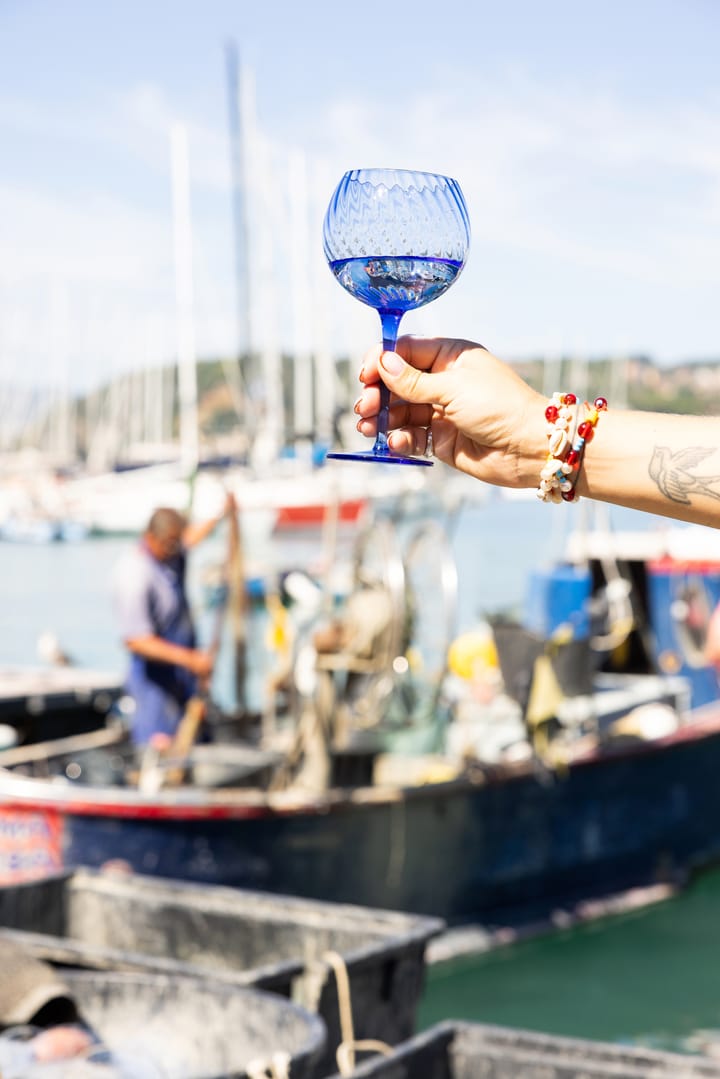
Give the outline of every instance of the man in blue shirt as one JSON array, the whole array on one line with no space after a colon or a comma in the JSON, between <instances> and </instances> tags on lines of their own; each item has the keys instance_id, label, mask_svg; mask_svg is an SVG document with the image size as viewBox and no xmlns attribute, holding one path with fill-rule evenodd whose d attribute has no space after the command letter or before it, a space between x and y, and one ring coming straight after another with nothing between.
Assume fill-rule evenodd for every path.
<instances>
[{"instance_id":1,"label":"man in blue shirt","mask_svg":"<svg viewBox=\"0 0 720 1079\"><path fill-rule=\"evenodd\" d=\"M228 495L223 511L211 520L192 525L176 510L164 507L155 510L139 543L120 559L113 573L112 588L116 610L124 643L131 657L125 688L136 704L132 720L132 737L136 743L147 744L158 735L168 738L174 735L190 698L208 686L215 658L211 652L198 646L185 586L187 552L213 531L221 521L237 511L234 496Z\"/></svg>"}]
</instances>

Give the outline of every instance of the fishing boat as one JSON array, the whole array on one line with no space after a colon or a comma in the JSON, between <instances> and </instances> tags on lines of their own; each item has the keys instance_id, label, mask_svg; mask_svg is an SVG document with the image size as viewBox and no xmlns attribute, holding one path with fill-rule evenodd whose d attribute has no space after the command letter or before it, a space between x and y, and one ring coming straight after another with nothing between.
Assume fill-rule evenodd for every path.
<instances>
[{"instance_id":1,"label":"fishing boat","mask_svg":"<svg viewBox=\"0 0 720 1079\"><path fill-rule=\"evenodd\" d=\"M709 619L720 599L720 537L716 529L658 519L654 528L641 530L612 528L602 506L595 506L592 519L570 533L567 542L565 564L573 567L582 576L586 617L603 623L597 644L605 670L620 669L649 670L686 677L690 688L690 700L693 707L717 700L720 693L718 674L703 653Z\"/></svg>"},{"instance_id":2,"label":"fishing boat","mask_svg":"<svg viewBox=\"0 0 720 1079\"><path fill-rule=\"evenodd\" d=\"M24 949L34 959L71 969L152 974L279 993L322 1019L326 1043L316 1062L318 1075L329 1075L335 1068L336 1050L345 1041L372 1038L393 1046L409 1038L416 1028L416 1014L424 983L426 945L442 931L443 923L437 919L230 888L210 887L129 873L116 863L102 872L82 869L0 887L0 949L4 940Z\"/></svg>"},{"instance_id":3,"label":"fishing boat","mask_svg":"<svg viewBox=\"0 0 720 1079\"><path fill-rule=\"evenodd\" d=\"M122 696L122 677L117 673L78 667L66 662L46 663L31 666L9 665L0 666L0 744L11 745L17 742L32 743L97 729L105 725L112 707ZM49 647L58 649L57 643L48 639Z\"/></svg>"},{"instance_id":4,"label":"fishing boat","mask_svg":"<svg viewBox=\"0 0 720 1079\"><path fill-rule=\"evenodd\" d=\"M720 855L720 790L715 779L720 761L720 709L708 705L664 735L646 737L625 725L618 738L580 738L556 759L534 757L491 764L436 755L373 752L367 739L357 753L338 754L326 789L278 788L266 780L268 761L238 747L235 762L227 745L194 746L188 757L184 785L142 789L132 745L117 731L96 732L64 742L22 747L0 754L0 880L13 881L80 865L96 867L118 858L140 873L436 916L451 922L468 921L503 924L542 917L561 907L661 880L681 881L690 870ZM193 781L196 766L215 779L216 785Z\"/></svg>"},{"instance_id":5,"label":"fishing boat","mask_svg":"<svg viewBox=\"0 0 720 1079\"><path fill-rule=\"evenodd\" d=\"M353 633L333 622L320 647L312 618L289 651L286 692L292 724L271 713L235 740L193 746L184 758L140 755L120 728L0 753L0 874L5 880L121 858L139 873L442 917L449 922L477 921L498 925L550 917L555 910L660 881L676 883L720 854L720 792L715 781L720 754L720 702L696 702L688 677L655 668L612 668L639 621L614 617L601 633L593 621L591 577L585 565L557 566L534 583L541 626L496 620L492 626L504 688L503 700L450 699L447 689L448 628L456 582L442 553L442 529L423 529L409 540L404 559L392 554L391 530L374 523L357 558L354 590L345 608ZM417 599L424 594L432 597L431 628L442 631L437 674L430 680L413 644L423 612ZM418 738L417 707L430 720ZM370 576L371 555L379 560L380 577ZM407 587L415 567L421 585Z\"/></svg>"}]
</instances>

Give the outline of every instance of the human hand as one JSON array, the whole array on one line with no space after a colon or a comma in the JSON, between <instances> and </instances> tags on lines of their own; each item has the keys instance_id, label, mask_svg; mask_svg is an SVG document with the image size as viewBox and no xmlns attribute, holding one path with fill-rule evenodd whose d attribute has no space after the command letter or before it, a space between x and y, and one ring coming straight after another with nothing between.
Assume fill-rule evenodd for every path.
<instances>
[{"instance_id":1,"label":"human hand","mask_svg":"<svg viewBox=\"0 0 720 1079\"><path fill-rule=\"evenodd\" d=\"M508 366L479 345L465 340L406 336L399 338L396 353L383 352L377 345L366 353L360 378L365 387L353 410L361 417L356 427L364 436L375 437L380 400L379 380L383 381L391 391L389 447L398 454L425 454L430 429L436 458L482 480L502 486L519 488L535 486L547 451L545 401Z\"/></svg>"},{"instance_id":2,"label":"human hand","mask_svg":"<svg viewBox=\"0 0 720 1079\"><path fill-rule=\"evenodd\" d=\"M213 671L215 661L215 657L213 653L200 649L194 649L189 651L187 667L199 680L209 679Z\"/></svg>"},{"instance_id":3,"label":"human hand","mask_svg":"<svg viewBox=\"0 0 720 1079\"><path fill-rule=\"evenodd\" d=\"M172 736L166 732L160 731L156 731L151 735L148 743L150 747L160 753L165 753L172 747Z\"/></svg>"},{"instance_id":4,"label":"human hand","mask_svg":"<svg viewBox=\"0 0 720 1079\"><path fill-rule=\"evenodd\" d=\"M237 513L238 509L237 500L233 492L227 492L223 509L223 517L231 517Z\"/></svg>"}]
</instances>

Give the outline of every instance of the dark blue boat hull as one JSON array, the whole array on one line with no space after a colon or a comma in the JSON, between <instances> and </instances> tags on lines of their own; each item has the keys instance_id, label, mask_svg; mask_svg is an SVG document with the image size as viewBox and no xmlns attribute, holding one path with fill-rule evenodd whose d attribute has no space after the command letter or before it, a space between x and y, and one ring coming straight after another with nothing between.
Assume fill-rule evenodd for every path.
<instances>
[{"instance_id":1,"label":"dark blue boat hull","mask_svg":"<svg viewBox=\"0 0 720 1079\"><path fill-rule=\"evenodd\" d=\"M506 923L541 916L561 905L659 881L680 880L696 866L716 859L720 853L720 724L697 735L679 734L660 743L639 745L555 772L542 769L478 774L477 783L466 778L409 790L390 800L343 796L288 811L263 806L247 815L204 817L176 809L169 815L93 813L90 808L61 814L64 863L97 867L111 859L125 859L137 872L440 916L452 922L479 918Z\"/></svg>"}]
</instances>

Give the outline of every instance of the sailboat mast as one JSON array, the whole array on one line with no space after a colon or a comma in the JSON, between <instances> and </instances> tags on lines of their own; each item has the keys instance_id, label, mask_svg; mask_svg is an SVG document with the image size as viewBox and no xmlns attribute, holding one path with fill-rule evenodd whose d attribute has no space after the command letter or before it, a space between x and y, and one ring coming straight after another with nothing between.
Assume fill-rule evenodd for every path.
<instances>
[{"instance_id":1,"label":"sailboat mast","mask_svg":"<svg viewBox=\"0 0 720 1079\"><path fill-rule=\"evenodd\" d=\"M237 341L237 356L240 384L243 388L240 421L250 440L254 434L251 417L253 410L246 408L247 394L246 380L242 370L242 358L244 353L248 372L252 361L251 310L247 200L246 162L243 115L241 96L241 71L237 48L234 42L228 42L226 49L226 60L230 158L235 259L235 282Z\"/></svg>"},{"instance_id":2,"label":"sailboat mast","mask_svg":"<svg viewBox=\"0 0 720 1079\"><path fill-rule=\"evenodd\" d=\"M197 395L197 370L193 308L192 243L190 209L190 194L187 135L183 125L175 124L171 131L171 146L176 295L178 379L179 390L180 458L184 474L189 478L194 477L199 459L199 441Z\"/></svg>"},{"instance_id":3,"label":"sailboat mast","mask_svg":"<svg viewBox=\"0 0 720 1079\"><path fill-rule=\"evenodd\" d=\"M298 150L290 155L288 174L288 181L290 201L290 269L292 284L291 301L294 345L293 352L294 411L293 420L293 431L297 453L304 444L309 451L315 439L313 362L309 347L310 333L309 326L311 307L311 294L307 264L310 247L308 219L308 198L307 169L304 155Z\"/></svg>"}]
</instances>

